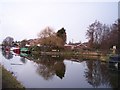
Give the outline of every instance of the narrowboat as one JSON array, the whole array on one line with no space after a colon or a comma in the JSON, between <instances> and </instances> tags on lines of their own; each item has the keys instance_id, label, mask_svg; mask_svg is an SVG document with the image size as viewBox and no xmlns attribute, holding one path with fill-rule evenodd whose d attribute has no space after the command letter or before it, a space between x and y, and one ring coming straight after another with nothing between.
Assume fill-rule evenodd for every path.
<instances>
[{"instance_id":1,"label":"narrowboat","mask_svg":"<svg viewBox=\"0 0 120 90\"><path fill-rule=\"evenodd\" d=\"M109 59L108 63L109 65L109 69L116 70L120 71L120 55L116 55L114 56L110 56Z\"/></svg>"},{"instance_id":2,"label":"narrowboat","mask_svg":"<svg viewBox=\"0 0 120 90\"><path fill-rule=\"evenodd\" d=\"M29 49L25 47L21 48L20 47L20 52L30 54L31 53Z\"/></svg>"}]
</instances>

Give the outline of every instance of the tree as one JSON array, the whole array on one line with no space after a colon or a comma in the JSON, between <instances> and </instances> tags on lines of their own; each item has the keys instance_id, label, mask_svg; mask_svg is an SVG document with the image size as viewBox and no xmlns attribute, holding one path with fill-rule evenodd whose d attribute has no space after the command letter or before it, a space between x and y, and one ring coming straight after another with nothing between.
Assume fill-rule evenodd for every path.
<instances>
[{"instance_id":1,"label":"tree","mask_svg":"<svg viewBox=\"0 0 120 90\"><path fill-rule=\"evenodd\" d=\"M21 41L20 46L21 47L25 47L26 43L27 45L27 40L25 39Z\"/></svg>"},{"instance_id":2,"label":"tree","mask_svg":"<svg viewBox=\"0 0 120 90\"><path fill-rule=\"evenodd\" d=\"M52 35L52 36L45 38L41 39L41 45L43 45L51 47L63 47L63 43L62 39L56 36L57 35Z\"/></svg>"},{"instance_id":3,"label":"tree","mask_svg":"<svg viewBox=\"0 0 120 90\"><path fill-rule=\"evenodd\" d=\"M52 28L48 27L44 29L38 34L39 39L39 43L44 46L46 46L46 49L48 46L48 49L57 48L63 48L64 44L62 39L56 35L56 34Z\"/></svg>"},{"instance_id":4,"label":"tree","mask_svg":"<svg viewBox=\"0 0 120 90\"><path fill-rule=\"evenodd\" d=\"M94 31L95 33L94 27L94 23L90 25L89 26L86 34L87 38L88 40L89 38L89 47L93 48L91 47L93 47L94 37Z\"/></svg>"},{"instance_id":5,"label":"tree","mask_svg":"<svg viewBox=\"0 0 120 90\"><path fill-rule=\"evenodd\" d=\"M5 38L2 43L4 46L12 46L14 41L15 40L11 37L9 36Z\"/></svg>"},{"instance_id":6,"label":"tree","mask_svg":"<svg viewBox=\"0 0 120 90\"><path fill-rule=\"evenodd\" d=\"M102 36L101 38L102 30L102 24L98 21L96 21L90 25L89 26L86 34L88 39L89 39L89 46L93 48L99 48L99 46L101 42Z\"/></svg>"},{"instance_id":7,"label":"tree","mask_svg":"<svg viewBox=\"0 0 120 90\"><path fill-rule=\"evenodd\" d=\"M120 49L120 39L119 41L120 35L120 19L119 19L114 23L112 24L111 29L109 40L110 40L109 43L110 43L110 47L116 46L119 53L120 53L119 51Z\"/></svg>"},{"instance_id":8,"label":"tree","mask_svg":"<svg viewBox=\"0 0 120 90\"><path fill-rule=\"evenodd\" d=\"M58 30L57 35L59 37L63 40L64 44L66 43L66 36L67 38L66 34L66 30L64 28L60 28L62 29Z\"/></svg>"},{"instance_id":9,"label":"tree","mask_svg":"<svg viewBox=\"0 0 120 90\"><path fill-rule=\"evenodd\" d=\"M118 20L118 38L120 39L120 17ZM120 53L120 41L119 39L118 42L118 53Z\"/></svg>"},{"instance_id":10,"label":"tree","mask_svg":"<svg viewBox=\"0 0 120 90\"><path fill-rule=\"evenodd\" d=\"M119 46L120 48L120 39L119 41L120 33L120 19L117 20L117 21L110 26L109 24L109 26L105 24L103 24L98 21L96 21L90 25L89 25L88 29L86 33L86 35L89 40L89 45L91 48L100 49L107 50L113 47L113 46L117 46L118 51L120 50Z\"/></svg>"},{"instance_id":11,"label":"tree","mask_svg":"<svg viewBox=\"0 0 120 90\"><path fill-rule=\"evenodd\" d=\"M44 29L39 33L38 32L38 37L41 38L45 38L49 37L54 34L55 34L54 30L50 27L47 27Z\"/></svg>"},{"instance_id":12,"label":"tree","mask_svg":"<svg viewBox=\"0 0 120 90\"><path fill-rule=\"evenodd\" d=\"M102 37L101 40L101 44L100 48L106 50L104 49L109 49L108 45L109 47L109 43L110 31L110 27L108 25L104 24L103 27L103 28L101 36Z\"/></svg>"}]
</instances>

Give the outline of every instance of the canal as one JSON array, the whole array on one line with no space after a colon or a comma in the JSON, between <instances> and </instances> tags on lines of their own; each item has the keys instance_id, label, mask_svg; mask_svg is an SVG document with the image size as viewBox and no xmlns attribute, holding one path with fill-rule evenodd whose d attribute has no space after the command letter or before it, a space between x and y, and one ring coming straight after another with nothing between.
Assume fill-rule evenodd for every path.
<instances>
[{"instance_id":1,"label":"canal","mask_svg":"<svg viewBox=\"0 0 120 90\"><path fill-rule=\"evenodd\" d=\"M120 74L116 71L110 70L108 67L107 63L102 62L99 60L91 60L83 59L65 58L58 56L33 56L35 55L28 56L31 58L26 58L21 55L18 55L12 52L8 52L0 51L0 55L2 58L2 60L0 62L5 68L6 69L12 73L17 79L20 82L27 88L118 88L118 81Z\"/></svg>"}]
</instances>

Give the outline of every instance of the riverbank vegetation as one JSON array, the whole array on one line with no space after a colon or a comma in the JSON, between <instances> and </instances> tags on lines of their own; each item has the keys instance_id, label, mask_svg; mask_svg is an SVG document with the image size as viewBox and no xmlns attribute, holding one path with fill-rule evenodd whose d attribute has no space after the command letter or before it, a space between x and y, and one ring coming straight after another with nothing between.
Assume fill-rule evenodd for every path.
<instances>
[{"instance_id":1,"label":"riverbank vegetation","mask_svg":"<svg viewBox=\"0 0 120 90\"><path fill-rule=\"evenodd\" d=\"M98 49L101 50L107 51L114 46L115 46L116 50L116 53L120 53L120 39L119 41L120 35L120 20L119 18L116 22L111 25L102 24L101 22L97 21L96 21L93 23L89 25L86 35L88 39L88 43L90 48L98 50Z\"/></svg>"},{"instance_id":2,"label":"riverbank vegetation","mask_svg":"<svg viewBox=\"0 0 120 90\"><path fill-rule=\"evenodd\" d=\"M22 88L20 89L25 90L25 87L22 85L21 85L20 81L19 83L13 75L12 77L12 74L3 67L1 65L0 68L2 71L2 87L3 89L7 88L11 89L14 88L12 89Z\"/></svg>"},{"instance_id":3,"label":"riverbank vegetation","mask_svg":"<svg viewBox=\"0 0 120 90\"><path fill-rule=\"evenodd\" d=\"M100 60L106 62L108 62L110 56L113 55L120 54L120 39L119 41L120 35L120 20L119 18L116 22L111 25L107 25L100 22L101 21L96 21L88 26L88 29L86 33L86 36L88 40L88 42L82 42L84 43L79 42L77 43L69 42L68 44L66 43L67 39L67 34L65 29L64 28L64 27L59 30L56 33L52 28L48 27L47 27L40 32L38 33L38 37L37 39L33 39L27 40L25 39L21 41L13 41L15 40L11 37L7 37L3 40L2 45L3 53L3 57L6 52L4 53L5 50L9 52L11 47L16 47L21 50L21 48L25 48L23 49L23 53L25 49L30 51L30 53L23 54L19 53L21 55L19 56L25 57L31 60L36 60L36 62L39 62L40 58L44 62L45 57L50 60L52 61L57 60L62 60L66 59L73 60L75 59L80 61L85 59L86 60ZM24 86L23 86L17 81L15 77L12 76L12 74L3 68L2 69L2 77L3 81L2 84L3 88L23 88L24 90ZM27 55L28 54L30 55Z\"/></svg>"},{"instance_id":4,"label":"riverbank vegetation","mask_svg":"<svg viewBox=\"0 0 120 90\"><path fill-rule=\"evenodd\" d=\"M88 40L88 42L81 43L81 42L76 43L70 42L68 44L66 43L67 39L67 36L66 29L62 28L56 32L51 27L47 27L40 32L38 33L38 37L37 39L33 39L27 40L26 39L18 42L16 40L14 43L14 39L10 37L5 38L3 41L2 45L6 47L7 46L14 47L16 46L20 48L29 48L29 51L33 54L41 55L45 54L50 55L55 55L72 56L78 56L82 57L93 56L99 56L103 61L109 57L107 56L118 54L120 54L120 40L118 40L120 36L120 19L118 19L114 24L108 25L104 24L97 20L88 26L88 28L86 32L86 36Z\"/></svg>"}]
</instances>

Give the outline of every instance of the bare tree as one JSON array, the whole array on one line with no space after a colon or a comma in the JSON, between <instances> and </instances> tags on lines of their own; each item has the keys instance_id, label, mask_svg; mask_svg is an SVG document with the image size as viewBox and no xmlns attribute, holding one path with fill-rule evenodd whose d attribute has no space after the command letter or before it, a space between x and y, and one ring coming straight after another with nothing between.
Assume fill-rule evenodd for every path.
<instances>
[{"instance_id":1,"label":"bare tree","mask_svg":"<svg viewBox=\"0 0 120 90\"><path fill-rule=\"evenodd\" d=\"M40 38L44 38L49 37L54 34L55 34L54 30L50 27L47 27L44 29L39 33L38 34L39 39Z\"/></svg>"},{"instance_id":2,"label":"bare tree","mask_svg":"<svg viewBox=\"0 0 120 90\"><path fill-rule=\"evenodd\" d=\"M89 40L89 46L92 48L96 47L100 42L99 41L101 33L101 25L102 25L99 21L95 21L95 22L90 25L89 25L86 35Z\"/></svg>"},{"instance_id":3,"label":"bare tree","mask_svg":"<svg viewBox=\"0 0 120 90\"><path fill-rule=\"evenodd\" d=\"M51 35L50 37L42 38L41 41L41 45L44 45L58 47L63 47L64 43L62 39L55 35Z\"/></svg>"},{"instance_id":4,"label":"bare tree","mask_svg":"<svg viewBox=\"0 0 120 90\"><path fill-rule=\"evenodd\" d=\"M101 37L101 44L100 48L106 50L104 49L109 49L108 45L109 47L109 43L110 31L110 27L108 25L104 24L103 27Z\"/></svg>"},{"instance_id":5,"label":"bare tree","mask_svg":"<svg viewBox=\"0 0 120 90\"><path fill-rule=\"evenodd\" d=\"M89 47L92 47L93 45L94 38L93 37L94 31L93 24L91 24L88 28L86 35L88 40L89 40Z\"/></svg>"},{"instance_id":6,"label":"bare tree","mask_svg":"<svg viewBox=\"0 0 120 90\"><path fill-rule=\"evenodd\" d=\"M5 38L2 43L4 46L12 46L14 41L15 40L11 37L9 36Z\"/></svg>"},{"instance_id":7,"label":"bare tree","mask_svg":"<svg viewBox=\"0 0 120 90\"><path fill-rule=\"evenodd\" d=\"M117 46L118 50L120 46L119 42L120 40L119 41L120 33L120 19L118 19L115 23L110 26L110 25L103 24L98 21L96 21L90 25L89 25L88 29L86 33L87 39L88 37L90 47L93 48L98 49L102 49L107 50L113 47L113 46Z\"/></svg>"},{"instance_id":8,"label":"bare tree","mask_svg":"<svg viewBox=\"0 0 120 90\"><path fill-rule=\"evenodd\" d=\"M38 34L39 40L41 45L48 46L49 48L54 47L60 47L61 48L62 47L63 49L64 44L63 40L59 37L57 35L52 28L48 27L44 29Z\"/></svg>"}]
</instances>

